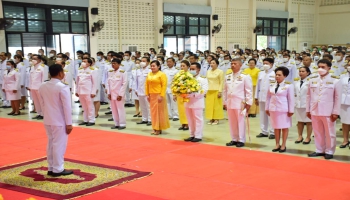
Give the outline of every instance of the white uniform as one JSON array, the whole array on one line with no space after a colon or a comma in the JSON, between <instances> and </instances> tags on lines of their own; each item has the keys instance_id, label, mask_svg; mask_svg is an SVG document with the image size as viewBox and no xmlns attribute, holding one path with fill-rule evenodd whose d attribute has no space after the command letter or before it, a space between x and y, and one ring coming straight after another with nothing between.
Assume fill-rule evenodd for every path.
<instances>
[{"instance_id":1,"label":"white uniform","mask_svg":"<svg viewBox=\"0 0 350 200\"><path fill-rule=\"evenodd\" d=\"M25 87L26 79L26 69L27 67L24 62L21 62L17 64L17 68L20 74L20 92L21 96L22 96L26 97L27 95L27 91Z\"/></svg>"},{"instance_id":2,"label":"white uniform","mask_svg":"<svg viewBox=\"0 0 350 200\"><path fill-rule=\"evenodd\" d=\"M253 101L253 89L252 80L250 75L242 73L244 72L242 71L235 73L231 72L231 73L225 75L225 83L223 93L224 99L224 103L227 108L227 112L230 126L230 130L232 141L241 142L245 144L246 140L245 131L246 133L245 120L246 114L248 111L244 109L245 104L252 105Z\"/></svg>"},{"instance_id":3,"label":"white uniform","mask_svg":"<svg viewBox=\"0 0 350 200\"><path fill-rule=\"evenodd\" d=\"M295 108L295 113L296 119L298 122L302 122L306 123L307 122L311 122L311 118L310 120L306 115L306 98L309 85L309 78L304 78L306 79L302 80L299 78L295 78L294 84ZM303 83L301 86L301 81L303 81Z\"/></svg>"},{"instance_id":4,"label":"white uniform","mask_svg":"<svg viewBox=\"0 0 350 200\"><path fill-rule=\"evenodd\" d=\"M336 76L340 76L346 69L343 67L347 65L347 63L343 60L339 61L333 60L332 63L332 70L334 75Z\"/></svg>"},{"instance_id":5,"label":"white uniform","mask_svg":"<svg viewBox=\"0 0 350 200\"><path fill-rule=\"evenodd\" d=\"M123 70L119 68L116 72L116 70L110 70L108 73L107 87L107 91L108 95L111 95L111 108L113 117L115 124L115 126L124 127L126 126L126 114L124 105L125 101L125 94L127 89L128 81L127 82L128 77L128 73ZM118 96L121 96L122 98L119 102L117 99Z\"/></svg>"},{"instance_id":6,"label":"white uniform","mask_svg":"<svg viewBox=\"0 0 350 200\"><path fill-rule=\"evenodd\" d=\"M53 78L49 81L41 85L39 89L40 99L40 104L42 108L45 118L44 119L44 123L48 140L47 151L48 171L51 171L55 173L61 173L64 169L64 156L66 149L68 137L66 130L66 125L72 125L71 104L71 97L68 85L66 85L58 79Z\"/></svg>"},{"instance_id":7,"label":"white uniform","mask_svg":"<svg viewBox=\"0 0 350 200\"><path fill-rule=\"evenodd\" d=\"M98 80L97 75L98 77L97 71L93 67L89 67L87 68L83 68L79 69L77 76L76 83L76 92L79 96L79 99L81 104L84 111L83 115L84 121L84 122L95 123L95 109L93 103L93 98L91 98L91 94L96 95L97 93Z\"/></svg>"},{"instance_id":8,"label":"white uniform","mask_svg":"<svg viewBox=\"0 0 350 200\"><path fill-rule=\"evenodd\" d=\"M14 100L18 100L21 98L21 94L20 87L21 87L20 82L21 84L20 78L20 74L18 69L10 69L10 71L6 70L4 72L3 76L3 80L2 89L4 89L6 94L7 100L11 101ZM17 90L16 94L12 91Z\"/></svg>"},{"instance_id":9,"label":"white uniform","mask_svg":"<svg viewBox=\"0 0 350 200\"><path fill-rule=\"evenodd\" d=\"M101 78L100 76L101 84L99 88L100 92L100 101L103 102L108 102L108 99L106 94L105 91L104 87L101 85L105 84L103 83L105 74L106 62L104 59L99 60L101 61L96 61L96 66L98 66L100 71L102 72L100 72Z\"/></svg>"},{"instance_id":10,"label":"white uniform","mask_svg":"<svg viewBox=\"0 0 350 200\"><path fill-rule=\"evenodd\" d=\"M97 76L96 77L97 81L96 82L97 86L96 87L97 91L96 95L93 99L94 102L100 102L101 94L100 95L101 91L100 86L101 86L101 82L103 71L101 69L100 70L98 66L92 66L96 71Z\"/></svg>"},{"instance_id":11,"label":"white uniform","mask_svg":"<svg viewBox=\"0 0 350 200\"><path fill-rule=\"evenodd\" d=\"M311 77L310 80L307 96L306 111L311 113L312 126L315 133L316 153L324 153L332 155L334 154L336 146L336 122L332 122L330 116L333 114L338 115L340 114L341 100L341 82L334 76L329 74L322 78L318 76Z\"/></svg>"},{"instance_id":12,"label":"white uniform","mask_svg":"<svg viewBox=\"0 0 350 200\"><path fill-rule=\"evenodd\" d=\"M289 69L289 73L287 77L286 76L285 81L292 83L293 83L295 78L299 75L296 74L298 74L297 69L295 63L295 61L291 59L288 59L290 60L286 62L282 62L278 64L278 67L287 67Z\"/></svg>"},{"instance_id":13,"label":"white uniform","mask_svg":"<svg viewBox=\"0 0 350 200\"><path fill-rule=\"evenodd\" d=\"M29 77L29 84L28 88L30 89L31 97L34 103L36 112L39 114L37 115L43 116L43 113L40 105L39 98L39 91L38 93L39 88L48 78L48 74L45 68L45 65L40 63L33 66L31 67Z\"/></svg>"},{"instance_id":14,"label":"white uniform","mask_svg":"<svg viewBox=\"0 0 350 200\"><path fill-rule=\"evenodd\" d=\"M166 94L168 110L169 114L169 118L177 119L179 118L178 109L177 103L173 100L173 95L171 90L171 86L174 76L179 72L179 68L175 67L170 67L172 68L167 68L162 71L166 74L168 82L167 83L167 87Z\"/></svg>"},{"instance_id":15,"label":"white uniform","mask_svg":"<svg viewBox=\"0 0 350 200\"><path fill-rule=\"evenodd\" d=\"M275 73L273 69L274 68L272 68L267 71L261 71L258 76L258 79L256 87L255 95L254 99L258 99L259 103L260 124L262 132L264 135L268 135L270 131L271 135L274 135L274 130L270 128L270 130L269 129L270 122L268 121L270 120L268 115L267 115L265 111L266 101L267 94L269 90L270 84L275 82Z\"/></svg>"},{"instance_id":16,"label":"white uniform","mask_svg":"<svg viewBox=\"0 0 350 200\"><path fill-rule=\"evenodd\" d=\"M211 67L209 63L208 64L207 60L204 60L201 66L200 75L202 76L206 76L207 75L207 71L211 69Z\"/></svg>"},{"instance_id":17,"label":"white uniform","mask_svg":"<svg viewBox=\"0 0 350 200\"><path fill-rule=\"evenodd\" d=\"M185 103L185 110L191 137L194 137L198 139L202 139L203 135L203 128L204 122L203 115L203 111L205 107L204 97L208 90L208 82L206 78L200 76L198 74L196 78L201 87L200 92L194 93L188 95L189 100L190 101Z\"/></svg>"},{"instance_id":18,"label":"white uniform","mask_svg":"<svg viewBox=\"0 0 350 200\"><path fill-rule=\"evenodd\" d=\"M3 82L3 75L6 69L7 61L8 60L3 60L5 61L0 62L0 88L2 88ZM6 98L6 93L1 90L0 92L3 104L3 106L10 106L10 100L9 102Z\"/></svg>"},{"instance_id":19,"label":"white uniform","mask_svg":"<svg viewBox=\"0 0 350 200\"><path fill-rule=\"evenodd\" d=\"M139 100L139 99L135 92L136 91L135 88L136 81L137 75L137 71L139 68L134 67L136 68L132 69L131 74L131 79L129 79L129 84L128 82L129 86L128 85L129 89L132 89L131 95L131 99L134 100Z\"/></svg>"},{"instance_id":20,"label":"white uniform","mask_svg":"<svg viewBox=\"0 0 350 200\"><path fill-rule=\"evenodd\" d=\"M150 106L148 100L147 102L147 97L145 93L145 84L147 77L147 76L151 71L148 65L147 67L138 69L136 71L136 77L135 81L133 85L134 90L137 92L141 109L142 113L142 121L147 122L151 122Z\"/></svg>"},{"instance_id":21,"label":"white uniform","mask_svg":"<svg viewBox=\"0 0 350 200\"><path fill-rule=\"evenodd\" d=\"M341 119L341 123L350 125L350 79L349 72L343 72L342 76L341 76L340 80L342 87L341 107L340 114Z\"/></svg>"},{"instance_id":22,"label":"white uniform","mask_svg":"<svg viewBox=\"0 0 350 200\"><path fill-rule=\"evenodd\" d=\"M225 60L219 64L218 68L222 70L224 73L225 75L226 73L226 71L231 68L231 62L229 60Z\"/></svg>"},{"instance_id":23,"label":"white uniform","mask_svg":"<svg viewBox=\"0 0 350 200\"><path fill-rule=\"evenodd\" d=\"M62 80L62 82L68 85L71 90L73 87L73 77L71 73L72 72L70 72L64 68L64 72L65 76Z\"/></svg>"},{"instance_id":24,"label":"white uniform","mask_svg":"<svg viewBox=\"0 0 350 200\"><path fill-rule=\"evenodd\" d=\"M128 82L131 79L132 75L132 70L135 66L135 63L133 62L129 59L130 60L126 60L122 61L122 67L120 67L128 73L126 73L128 76ZM127 87L125 95L125 103L130 104L134 104L134 103L131 98L131 93L129 92L130 86L129 88L129 84L127 84Z\"/></svg>"},{"instance_id":25,"label":"white uniform","mask_svg":"<svg viewBox=\"0 0 350 200\"><path fill-rule=\"evenodd\" d=\"M73 78L75 74L74 64L75 63L69 60L68 60L66 61L65 62L65 70L69 72L72 76Z\"/></svg>"}]
</instances>

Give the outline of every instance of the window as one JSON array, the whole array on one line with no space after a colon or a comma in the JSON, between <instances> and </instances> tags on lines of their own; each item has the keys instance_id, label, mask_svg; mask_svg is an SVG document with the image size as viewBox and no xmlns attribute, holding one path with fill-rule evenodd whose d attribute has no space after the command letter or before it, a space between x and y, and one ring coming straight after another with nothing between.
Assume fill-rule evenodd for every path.
<instances>
[{"instance_id":1,"label":"window","mask_svg":"<svg viewBox=\"0 0 350 200\"><path fill-rule=\"evenodd\" d=\"M262 27L263 27L261 32L257 33L257 49L260 49L268 47L274 48L278 50L287 48L286 47L286 43L287 25L287 19L275 18L258 18L256 21L257 26Z\"/></svg>"}]
</instances>

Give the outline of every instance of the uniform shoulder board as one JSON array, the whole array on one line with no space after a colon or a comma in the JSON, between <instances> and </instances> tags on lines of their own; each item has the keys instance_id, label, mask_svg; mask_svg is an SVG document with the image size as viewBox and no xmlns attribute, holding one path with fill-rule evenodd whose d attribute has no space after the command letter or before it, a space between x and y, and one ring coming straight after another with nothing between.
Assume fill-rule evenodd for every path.
<instances>
[{"instance_id":1,"label":"uniform shoulder board","mask_svg":"<svg viewBox=\"0 0 350 200\"><path fill-rule=\"evenodd\" d=\"M206 76L201 75L200 77L202 78L206 78Z\"/></svg>"},{"instance_id":2,"label":"uniform shoulder board","mask_svg":"<svg viewBox=\"0 0 350 200\"><path fill-rule=\"evenodd\" d=\"M311 80L309 79L311 78L307 78L307 81Z\"/></svg>"},{"instance_id":3,"label":"uniform shoulder board","mask_svg":"<svg viewBox=\"0 0 350 200\"><path fill-rule=\"evenodd\" d=\"M81 67L79 67L79 70L84 69Z\"/></svg>"},{"instance_id":4,"label":"uniform shoulder board","mask_svg":"<svg viewBox=\"0 0 350 200\"><path fill-rule=\"evenodd\" d=\"M46 65L42 63L41 66L44 67Z\"/></svg>"},{"instance_id":5,"label":"uniform shoulder board","mask_svg":"<svg viewBox=\"0 0 350 200\"><path fill-rule=\"evenodd\" d=\"M242 71L241 70L241 74L246 75L248 75L246 72Z\"/></svg>"},{"instance_id":6,"label":"uniform shoulder board","mask_svg":"<svg viewBox=\"0 0 350 200\"><path fill-rule=\"evenodd\" d=\"M310 77L310 79L319 77L317 76L314 76Z\"/></svg>"},{"instance_id":7,"label":"uniform shoulder board","mask_svg":"<svg viewBox=\"0 0 350 200\"><path fill-rule=\"evenodd\" d=\"M318 67L316 66L314 66L313 69L318 69Z\"/></svg>"},{"instance_id":8,"label":"uniform shoulder board","mask_svg":"<svg viewBox=\"0 0 350 200\"><path fill-rule=\"evenodd\" d=\"M337 60L332 60L332 63L335 63L336 61Z\"/></svg>"},{"instance_id":9,"label":"uniform shoulder board","mask_svg":"<svg viewBox=\"0 0 350 200\"><path fill-rule=\"evenodd\" d=\"M124 73L126 71L124 70L118 70L122 73Z\"/></svg>"},{"instance_id":10,"label":"uniform shoulder board","mask_svg":"<svg viewBox=\"0 0 350 200\"><path fill-rule=\"evenodd\" d=\"M96 69L94 67L90 67L91 71L92 70Z\"/></svg>"},{"instance_id":11,"label":"uniform shoulder board","mask_svg":"<svg viewBox=\"0 0 350 200\"><path fill-rule=\"evenodd\" d=\"M121 66L124 66L122 63Z\"/></svg>"},{"instance_id":12,"label":"uniform shoulder board","mask_svg":"<svg viewBox=\"0 0 350 200\"><path fill-rule=\"evenodd\" d=\"M109 71L109 72L113 72L115 70L112 69L110 70Z\"/></svg>"},{"instance_id":13,"label":"uniform shoulder board","mask_svg":"<svg viewBox=\"0 0 350 200\"><path fill-rule=\"evenodd\" d=\"M23 60L27 60L28 59L24 57Z\"/></svg>"},{"instance_id":14,"label":"uniform shoulder board","mask_svg":"<svg viewBox=\"0 0 350 200\"><path fill-rule=\"evenodd\" d=\"M61 82L65 85L67 85L69 84L65 82Z\"/></svg>"},{"instance_id":15,"label":"uniform shoulder board","mask_svg":"<svg viewBox=\"0 0 350 200\"><path fill-rule=\"evenodd\" d=\"M64 70L64 72L68 72L68 70Z\"/></svg>"},{"instance_id":16,"label":"uniform shoulder board","mask_svg":"<svg viewBox=\"0 0 350 200\"><path fill-rule=\"evenodd\" d=\"M24 66L24 64L25 63L21 62L21 65Z\"/></svg>"},{"instance_id":17,"label":"uniform shoulder board","mask_svg":"<svg viewBox=\"0 0 350 200\"><path fill-rule=\"evenodd\" d=\"M287 81L285 81L285 84L291 84L291 82Z\"/></svg>"},{"instance_id":18,"label":"uniform shoulder board","mask_svg":"<svg viewBox=\"0 0 350 200\"><path fill-rule=\"evenodd\" d=\"M296 63L294 62L290 62L290 64L294 65Z\"/></svg>"},{"instance_id":19,"label":"uniform shoulder board","mask_svg":"<svg viewBox=\"0 0 350 200\"><path fill-rule=\"evenodd\" d=\"M337 66L333 65L335 66L332 66L332 67L337 69L339 67Z\"/></svg>"},{"instance_id":20,"label":"uniform shoulder board","mask_svg":"<svg viewBox=\"0 0 350 200\"><path fill-rule=\"evenodd\" d=\"M339 76L332 75L331 77L336 79L340 79Z\"/></svg>"},{"instance_id":21,"label":"uniform shoulder board","mask_svg":"<svg viewBox=\"0 0 350 200\"><path fill-rule=\"evenodd\" d=\"M334 70L330 70L329 73L334 73Z\"/></svg>"},{"instance_id":22,"label":"uniform shoulder board","mask_svg":"<svg viewBox=\"0 0 350 200\"><path fill-rule=\"evenodd\" d=\"M178 70L180 70L182 68L178 67L174 67Z\"/></svg>"},{"instance_id":23,"label":"uniform shoulder board","mask_svg":"<svg viewBox=\"0 0 350 200\"><path fill-rule=\"evenodd\" d=\"M299 81L301 79L299 78L294 78L294 81Z\"/></svg>"},{"instance_id":24,"label":"uniform shoulder board","mask_svg":"<svg viewBox=\"0 0 350 200\"><path fill-rule=\"evenodd\" d=\"M16 67L15 71L18 72L19 71Z\"/></svg>"},{"instance_id":25,"label":"uniform shoulder board","mask_svg":"<svg viewBox=\"0 0 350 200\"><path fill-rule=\"evenodd\" d=\"M232 69L228 69L226 72L227 75L232 73L233 72Z\"/></svg>"},{"instance_id":26,"label":"uniform shoulder board","mask_svg":"<svg viewBox=\"0 0 350 200\"><path fill-rule=\"evenodd\" d=\"M342 72L342 74L347 74L346 70L345 72Z\"/></svg>"}]
</instances>

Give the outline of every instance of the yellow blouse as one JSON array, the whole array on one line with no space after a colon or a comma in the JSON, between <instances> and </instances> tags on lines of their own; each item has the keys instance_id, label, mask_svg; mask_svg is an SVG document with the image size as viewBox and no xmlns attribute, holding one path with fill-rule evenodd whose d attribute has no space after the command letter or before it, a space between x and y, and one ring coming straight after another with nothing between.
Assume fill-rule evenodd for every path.
<instances>
[{"instance_id":1,"label":"yellow blouse","mask_svg":"<svg viewBox=\"0 0 350 200\"><path fill-rule=\"evenodd\" d=\"M223 71L219 69L214 69L216 70L208 70L207 73L208 86L208 90L216 90L220 92L222 92L224 84L224 75Z\"/></svg>"},{"instance_id":2,"label":"yellow blouse","mask_svg":"<svg viewBox=\"0 0 350 200\"><path fill-rule=\"evenodd\" d=\"M256 67L252 69L250 68L248 68L244 69L243 73L248 74L251 76L252 80L253 86L256 86L259 72L260 72L260 69L259 69Z\"/></svg>"},{"instance_id":3,"label":"yellow blouse","mask_svg":"<svg viewBox=\"0 0 350 200\"><path fill-rule=\"evenodd\" d=\"M163 97L165 97L167 86L167 77L163 72L159 71L155 74L152 72L149 73L146 79L145 87L145 91L146 95L153 94L159 94Z\"/></svg>"}]
</instances>

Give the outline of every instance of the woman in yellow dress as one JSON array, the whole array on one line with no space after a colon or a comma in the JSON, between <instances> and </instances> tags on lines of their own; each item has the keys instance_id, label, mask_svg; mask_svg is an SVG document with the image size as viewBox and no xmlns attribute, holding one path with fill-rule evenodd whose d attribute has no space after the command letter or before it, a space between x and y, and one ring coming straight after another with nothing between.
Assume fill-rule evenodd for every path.
<instances>
[{"instance_id":1,"label":"woman in yellow dress","mask_svg":"<svg viewBox=\"0 0 350 200\"><path fill-rule=\"evenodd\" d=\"M185 106L184 107L185 102L183 97L179 95L176 95L176 97L174 93L174 101L176 101L178 106L179 119L182 126L177 130L189 130L188 123L186 115ZM186 60L182 61L181 62L181 70L187 72L190 66L190 63Z\"/></svg>"},{"instance_id":2,"label":"woman in yellow dress","mask_svg":"<svg viewBox=\"0 0 350 200\"><path fill-rule=\"evenodd\" d=\"M210 63L211 69L210 68L207 72L208 87L208 91L206 95L205 112L206 110L206 118L210 120L208 124L211 125L215 125L219 124L219 119L223 119L224 117L223 106L222 96L222 92L224 84L224 75L222 70L218 69L219 62L217 59L213 59Z\"/></svg>"},{"instance_id":3,"label":"woman in yellow dress","mask_svg":"<svg viewBox=\"0 0 350 200\"><path fill-rule=\"evenodd\" d=\"M168 115L166 95L167 83L167 77L164 73L160 71L161 66L159 62L156 60L151 62L151 71L148 75L146 79L145 88L145 92L148 100L150 104L151 117L152 121L152 126L153 130L152 134L157 135L161 134L163 130L168 129L170 126Z\"/></svg>"},{"instance_id":4,"label":"woman in yellow dress","mask_svg":"<svg viewBox=\"0 0 350 200\"><path fill-rule=\"evenodd\" d=\"M253 86L253 99L255 95L256 86L258 78L258 75L260 71L260 69L256 67L256 65L257 61L254 59L250 59L248 62L249 68L244 69L243 73L248 74L250 75L252 80ZM254 103L253 103L249 110L248 118L249 117L255 118L258 113L259 109L258 105L257 105Z\"/></svg>"}]
</instances>

